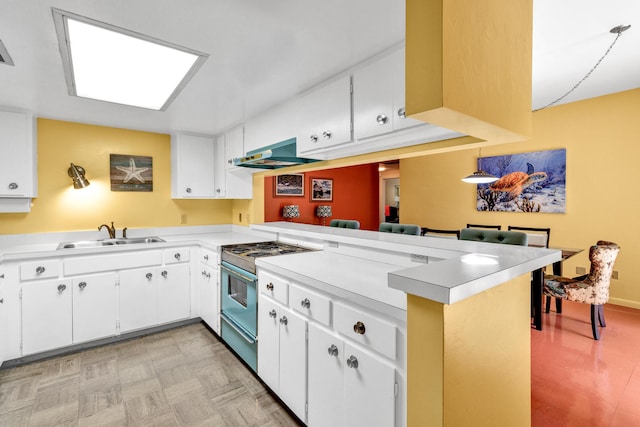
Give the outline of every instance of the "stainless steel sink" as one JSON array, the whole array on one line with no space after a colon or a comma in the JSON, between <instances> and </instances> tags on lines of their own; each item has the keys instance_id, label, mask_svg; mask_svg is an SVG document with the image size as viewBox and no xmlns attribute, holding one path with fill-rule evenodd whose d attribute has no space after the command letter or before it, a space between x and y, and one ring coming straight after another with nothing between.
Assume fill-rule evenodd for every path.
<instances>
[{"instance_id":1,"label":"stainless steel sink","mask_svg":"<svg viewBox=\"0 0 640 427\"><path fill-rule=\"evenodd\" d=\"M92 248L107 246L121 245L134 244L149 243L166 242L163 239L155 236L150 237L128 238L107 239L101 240L85 241L67 242L63 242L58 245L57 249L69 249Z\"/></svg>"}]
</instances>

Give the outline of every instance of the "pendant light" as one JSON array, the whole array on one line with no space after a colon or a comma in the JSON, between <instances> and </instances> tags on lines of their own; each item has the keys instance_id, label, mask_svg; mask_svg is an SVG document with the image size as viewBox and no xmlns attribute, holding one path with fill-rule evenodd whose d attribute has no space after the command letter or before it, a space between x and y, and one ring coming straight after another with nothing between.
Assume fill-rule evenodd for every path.
<instances>
[{"instance_id":1,"label":"pendant light","mask_svg":"<svg viewBox=\"0 0 640 427\"><path fill-rule=\"evenodd\" d=\"M480 169L479 169L472 174L462 178L462 182L463 181L467 183L477 184L481 184L490 183L497 180L499 178ZM479 153L478 162L481 157L481 148L479 148Z\"/></svg>"}]
</instances>

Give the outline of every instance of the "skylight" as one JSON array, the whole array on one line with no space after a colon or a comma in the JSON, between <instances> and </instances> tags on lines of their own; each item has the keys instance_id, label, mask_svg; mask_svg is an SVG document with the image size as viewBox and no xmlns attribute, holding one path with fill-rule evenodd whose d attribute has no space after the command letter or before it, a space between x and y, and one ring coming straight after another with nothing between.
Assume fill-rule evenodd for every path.
<instances>
[{"instance_id":1,"label":"skylight","mask_svg":"<svg viewBox=\"0 0 640 427\"><path fill-rule=\"evenodd\" d=\"M169 105L205 61L208 55L101 22L53 8L53 13L69 95L156 110L166 110Z\"/></svg>"}]
</instances>

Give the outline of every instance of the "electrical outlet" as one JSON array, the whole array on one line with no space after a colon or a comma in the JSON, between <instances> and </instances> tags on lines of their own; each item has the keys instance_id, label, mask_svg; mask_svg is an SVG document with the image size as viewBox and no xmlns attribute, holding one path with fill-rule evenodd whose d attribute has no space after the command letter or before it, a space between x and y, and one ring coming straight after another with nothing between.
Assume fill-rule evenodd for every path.
<instances>
[{"instance_id":1,"label":"electrical outlet","mask_svg":"<svg viewBox=\"0 0 640 427\"><path fill-rule=\"evenodd\" d=\"M617 279L615 280L619 279L619 275L618 271L615 271L615 269L612 273L612 279Z\"/></svg>"},{"instance_id":2,"label":"electrical outlet","mask_svg":"<svg viewBox=\"0 0 640 427\"><path fill-rule=\"evenodd\" d=\"M187 214L181 214L180 223L182 224L186 224L187 222Z\"/></svg>"},{"instance_id":3,"label":"electrical outlet","mask_svg":"<svg viewBox=\"0 0 640 427\"><path fill-rule=\"evenodd\" d=\"M586 268L584 267L576 267L576 274L577 274L581 275L586 274Z\"/></svg>"}]
</instances>

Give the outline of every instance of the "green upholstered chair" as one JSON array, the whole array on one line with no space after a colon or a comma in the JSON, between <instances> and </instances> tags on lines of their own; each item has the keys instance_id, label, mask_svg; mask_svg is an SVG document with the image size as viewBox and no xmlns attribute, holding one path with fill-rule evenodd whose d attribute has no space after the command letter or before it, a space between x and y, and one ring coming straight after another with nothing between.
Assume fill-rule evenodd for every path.
<instances>
[{"instance_id":1,"label":"green upholstered chair","mask_svg":"<svg viewBox=\"0 0 640 427\"><path fill-rule=\"evenodd\" d=\"M550 301L548 297L559 298L591 305L591 319L592 331L594 340L599 340L598 322L601 328L607 326L604 317L603 305L608 301L610 284L614 263L620 249L616 243L605 241L599 241L594 245L590 247L589 256L591 265L589 274L574 278L570 278L554 275L544 275L543 293L547 296L546 312L549 312Z\"/></svg>"},{"instance_id":2,"label":"green upholstered chair","mask_svg":"<svg viewBox=\"0 0 640 427\"><path fill-rule=\"evenodd\" d=\"M527 246L528 241L528 237L526 233L513 231L506 231L487 229L464 228L460 232L460 240L475 241L516 245Z\"/></svg>"},{"instance_id":3,"label":"green upholstered chair","mask_svg":"<svg viewBox=\"0 0 640 427\"><path fill-rule=\"evenodd\" d=\"M359 221L355 220L354 220L332 219L334 220L331 220L329 225L332 227L345 228L355 229L359 229L360 225Z\"/></svg>"},{"instance_id":4,"label":"green upholstered chair","mask_svg":"<svg viewBox=\"0 0 640 427\"><path fill-rule=\"evenodd\" d=\"M421 233L421 229L418 225L410 224L390 223L384 222L379 225L379 231L382 232L401 234L414 235L419 236Z\"/></svg>"}]
</instances>

